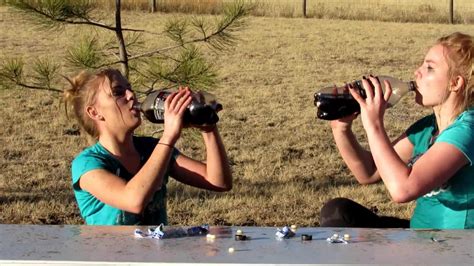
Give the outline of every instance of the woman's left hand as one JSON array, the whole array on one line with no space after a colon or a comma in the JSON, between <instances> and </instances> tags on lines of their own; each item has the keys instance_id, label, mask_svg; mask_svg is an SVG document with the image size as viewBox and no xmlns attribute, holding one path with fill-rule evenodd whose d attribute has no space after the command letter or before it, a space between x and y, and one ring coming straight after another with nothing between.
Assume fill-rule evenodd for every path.
<instances>
[{"instance_id":1,"label":"woman's left hand","mask_svg":"<svg viewBox=\"0 0 474 266\"><path fill-rule=\"evenodd\" d=\"M384 80L384 84L386 89L384 94L381 85L379 81L376 77L370 76L367 80L365 77L361 80L366 93L366 97L365 99L350 86L350 93L359 104L361 110L360 114L363 125L366 130L373 128L378 128L383 127L383 117L386 109L388 105L388 99L390 98L392 91L391 85L388 81Z\"/></svg>"}]
</instances>

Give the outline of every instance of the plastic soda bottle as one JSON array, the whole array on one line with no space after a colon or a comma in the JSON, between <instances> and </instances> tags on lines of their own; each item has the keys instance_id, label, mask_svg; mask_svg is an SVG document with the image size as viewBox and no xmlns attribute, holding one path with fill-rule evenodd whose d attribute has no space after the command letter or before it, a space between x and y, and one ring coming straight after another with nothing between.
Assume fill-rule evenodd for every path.
<instances>
[{"instance_id":1,"label":"plastic soda bottle","mask_svg":"<svg viewBox=\"0 0 474 266\"><path fill-rule=\"evenodd\" d=\"M216 97L214 95L204 91L192 92L192 100L184 114L184 123L194 125L211 125L216 123L220 120L216 113L222 109L222 105L216 101ZM136 105L135 108L140 110L144 115L146 119L153 123L164 123L164 104L167 97L168 96L175 91L170 89L154 90L148 94L143 102Z\"/></svg>"},{"instance_id":2,"label":"plastic soda bottle","mask_svg":"<svg viewBox=\"0 0 474 266\"><path fill-rule=\"evenodd\" d=\"M356 100L354 99L345 86L335 87L337 86L330 86L317 91L314 96L314 103L317 108L317 118L325 120L335 120L352 114L360 111L360 107ZM390 84L392 88L392 94L388 101L388 107L391 107L398 103L405 94L416 89L416 83L413 81L406 82L389 76L378 76L383 91L385 92L385 87L384 80L387 80ZM351 84L364 99L366 96L361 80L357 80L351 83Z\"/></svg>"}]
</instances>

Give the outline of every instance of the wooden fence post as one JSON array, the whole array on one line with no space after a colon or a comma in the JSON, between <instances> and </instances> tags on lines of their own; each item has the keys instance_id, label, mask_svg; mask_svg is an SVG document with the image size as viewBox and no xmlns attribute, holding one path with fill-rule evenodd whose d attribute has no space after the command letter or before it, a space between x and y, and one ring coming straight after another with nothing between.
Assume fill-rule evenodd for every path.
<instances>
[{"instance_id":1,"label":"wooden fence post","mask_svg":"<svg viewBox=\"0 0 474 266\"><path fill-rule=\"evenodd\" d=\"M449 3L449 23L452 24L454 23L454 0L450 0Z\"/></svg>"},{"instance_id":2,"label":"wooden fence post","mask_svg":"<svg viewBox=\"0 0 474 266\"><path fill-rule=\"evenodd\" d=\"M306 9L306 2L308 1L304 0L303 1L303 7L302 5L303 9L303 15L306 19L307 16Z\"/></svg>"},{"instance_id":3,"label":"wooden fence post","mask_svg":"<svg viewBox=\"0 0 474 266\"><path fill-rule=\"evenodd\" d=\"M151 13L155 13L156 11L156 0L149 0L150 4L150 11Z\"/></svg>"}]
</instances>

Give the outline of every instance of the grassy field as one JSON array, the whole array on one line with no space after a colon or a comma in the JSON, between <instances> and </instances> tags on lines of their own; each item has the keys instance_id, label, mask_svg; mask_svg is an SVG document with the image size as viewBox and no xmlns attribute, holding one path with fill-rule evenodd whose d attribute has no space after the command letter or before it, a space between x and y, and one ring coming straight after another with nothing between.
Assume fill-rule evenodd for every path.
<instances>
[{"instance_id":1,"label":"grassy field","mask_svg":"<svg viewBox=\"0 0 474 266\"><path fill-rule=\"evenodd\" d=\"M348 197L370 207L376 206L381 214L409 218L414 205L392 203L383 185L361 186L355 182L339 156L333 142L327 122L315 119L313 95L316 90L332 83L340 84L368 73L387 74L409 80L427 49L438 37L456 31L474 34L474 25L458 25L337 20L309 18L249 17L248 28L239 35L241 40L235 48L223 54L207 53L209 60L215 62L222 82L213 91L224 105L219 126L232 164L234 176L234 190L221 194L202 191L171 182L169 186L168 217L172 224L188 225L205 223L218 224L280 226L286 224L297 224L303 226L317 226L319 211L324 202L336 196ZM0 223L73 224L82 223L72 192L70 177L70 162L87 144L82 137L66 133L75 123L67 119L58 94L18 89L0 90L1 120L0 135ZM0 7L0 57L21 56L28 60L43 56L61 61L66 47L82 32L83 28L68 28L61 34L53 32L44 33L4 7ZM430 111L415 105L413 97L408 97L386 113L386 123L390 137L396 137L411 123ZM153 25L163 25L165 20L176 15L151 14L130 10L122 15L127 26L146 29ZM186 130L178 145L182 152L197 158L203 159L202 143ZM161 127L144 122L139 134L151 134ZM366 144L361 124L358 120L353 127L362 142Z\"/></svg>"}]
</instances>

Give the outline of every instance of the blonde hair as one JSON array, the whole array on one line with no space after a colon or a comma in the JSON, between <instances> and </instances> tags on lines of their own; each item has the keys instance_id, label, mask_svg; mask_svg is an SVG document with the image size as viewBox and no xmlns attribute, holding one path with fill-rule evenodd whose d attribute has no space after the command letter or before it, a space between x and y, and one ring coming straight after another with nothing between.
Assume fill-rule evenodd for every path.
<instances>
[{"instance_id":1,"label":"blonde hair","mask_svg":"<svg viewBox=\"0 0 474 266\"><path fill-rule=\"evenodd\" d=\"M70 84L69 88L64 90L64 97L66 109L66 115L68 115L68 106L72 109L73 113L81 128L81 130L86 132L91 137L96 140L99 138L99 133L93 121L86 112L86 108L94 104L96 99L96 96L101 84L106 80L110 82L113 78L113 76L120 72L115 69L105 69L94 73L87 71L82 71L71 79L67 78Z\"/></svg>"},{"instance_id":2,"label":"blonde hair","mask_svg":"<svg viewBox=\"0 0 474 266\"><path fill-rule=\"evenodd\" d=\"M457 99L456 107L454 117L458 116L461 113L468 108L474 105L474 80L472 77L474 73L473 64L474 49L472 36L458 32L456 32L449 35L439 38L436 43L442 45L446 51L445 55L449 68L448 73L450 82L456 77L461 76L464 80L464 85L461 89L462 96Z\"/></svg>"}]
</instances>

